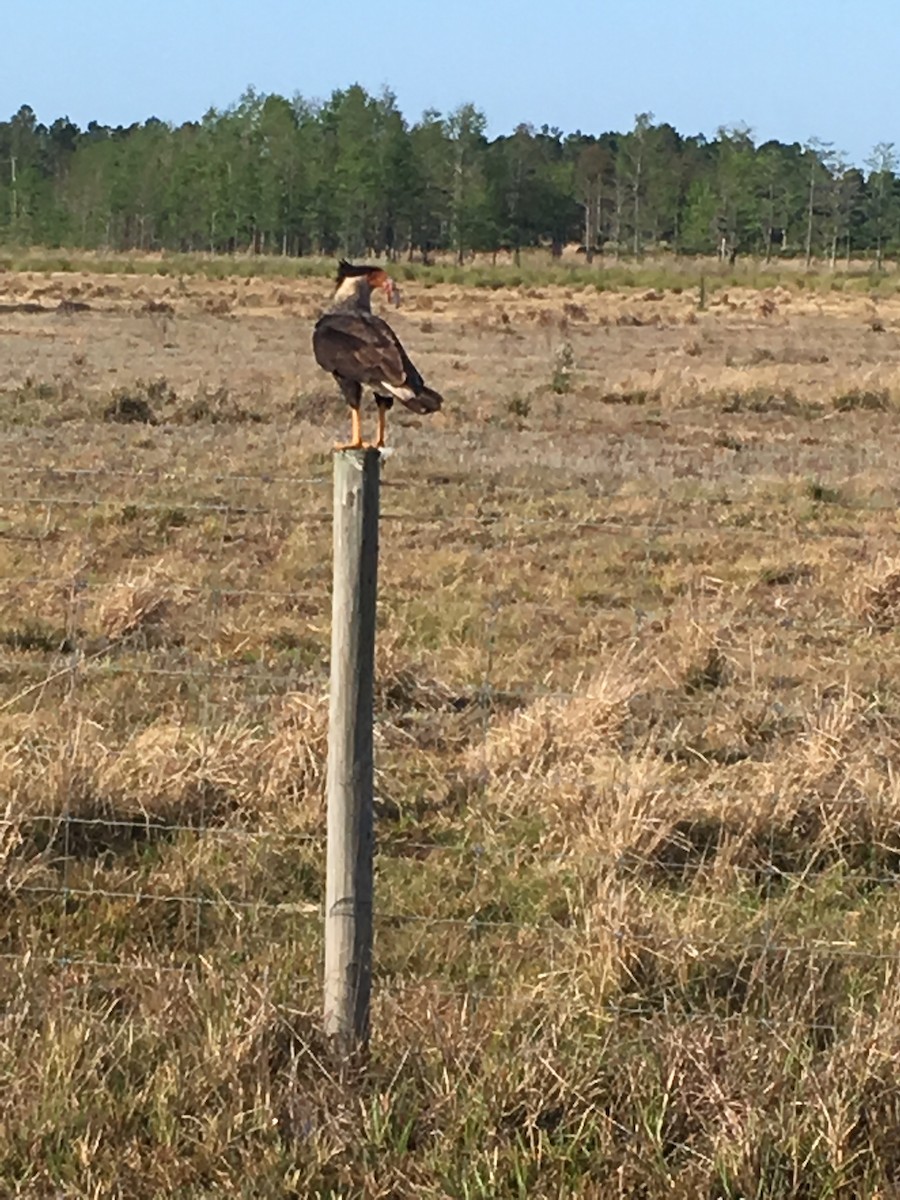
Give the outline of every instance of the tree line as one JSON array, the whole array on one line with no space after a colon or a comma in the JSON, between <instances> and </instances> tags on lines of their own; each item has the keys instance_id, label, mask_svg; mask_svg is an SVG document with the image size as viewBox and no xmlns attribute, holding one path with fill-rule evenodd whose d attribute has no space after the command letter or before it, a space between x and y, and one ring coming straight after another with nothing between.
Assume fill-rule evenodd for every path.
<instances>
[{"instance_id":1,"label":"tree line","mask_svg":"<svg viewBox=\"0 0 900 1200\"><path fill-rule=\"evenodd\" d=\"M355 84L320 102L247 91L235 105L177 126L152 118L124 128L91 123L83 130L64 117L45 126L26 105L0 127L0 241L125 251L155 250L404 256L422 258L450 250L461 263L472 252L493 252L578 243L589 261L597 254L637 256L658 248L689 254L791 255L831 262L864 254L878 264L900 247L900 185L893 143L878 143L861 170L821 140L756 143L747 126L721 127L714 138L684 136L649 113L637 114L631 130L597 135L521 124L512 133L488 139L485 114L470 102L445 115L429 109L413 124L406 121L389 89L375 96Z\"/></svg>"}]
</instances>

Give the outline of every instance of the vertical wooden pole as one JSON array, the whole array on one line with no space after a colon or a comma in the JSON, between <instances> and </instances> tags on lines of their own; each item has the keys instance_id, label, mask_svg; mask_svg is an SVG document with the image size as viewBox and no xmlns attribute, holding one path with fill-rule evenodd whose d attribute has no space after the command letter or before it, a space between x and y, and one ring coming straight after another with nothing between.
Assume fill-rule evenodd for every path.
<instances>
[{"instance_id":1,"label":"vertical wooden pole","mask_svg":"<svg viewBox=\"0 0 900 1200\"><path fill-rule=\"evenodd\" d=\"M378 450L341 451L334 455L334 559L327 794L327 837L324 1010L325 1032L334 1037L345 1054L365 1046L368 1040L373 928L373 709L380 466Z\"/></svg>"}]
</instances>

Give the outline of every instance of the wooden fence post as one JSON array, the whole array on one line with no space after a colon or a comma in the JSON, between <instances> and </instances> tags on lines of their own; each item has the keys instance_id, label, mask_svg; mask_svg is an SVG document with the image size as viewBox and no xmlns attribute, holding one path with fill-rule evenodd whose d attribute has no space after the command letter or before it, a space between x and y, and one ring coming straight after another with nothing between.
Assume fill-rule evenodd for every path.
<instances>
[{"instance_id":1,"label":"wooden fence post","mask_svg":"<svg viewBox=\"0 0 900 1200\"><path fill-rule=\"evenodd\" d=\"M373 719L380 467L378 450L340 451L334 455L334 554L327 788L327 841L325 938L324 1019L326 1033L332 1036L347 1055L368 1043L373 931Z\"/></svg>"}]
</instances>

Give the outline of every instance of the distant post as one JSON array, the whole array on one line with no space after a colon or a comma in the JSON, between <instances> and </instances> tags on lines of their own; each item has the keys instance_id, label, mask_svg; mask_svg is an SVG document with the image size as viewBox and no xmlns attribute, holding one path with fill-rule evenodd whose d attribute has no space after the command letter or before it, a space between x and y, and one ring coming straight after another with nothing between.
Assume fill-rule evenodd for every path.
<instances>
[{"instance_id":1,"label":"distant post","mask_svg":"<svg viewBox=\"0 0 900 1200\"><path fill-rule=\"evenodd\" d=\"M338 451L334 456L334 556L327 787L327 840L325 937L324 1020L326 1033L333 1037L346 1055L367 1045L369 1034L373 930L373 726L375 626L377 585L380 455L376 449Z\"/></svg>"}]
</instances>

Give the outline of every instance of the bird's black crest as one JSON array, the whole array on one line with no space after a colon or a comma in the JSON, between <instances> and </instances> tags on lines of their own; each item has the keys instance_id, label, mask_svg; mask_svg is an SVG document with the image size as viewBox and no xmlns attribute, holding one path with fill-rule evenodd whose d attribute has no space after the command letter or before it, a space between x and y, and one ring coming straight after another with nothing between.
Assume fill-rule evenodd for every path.
<instances>
[{"instance_id":1,"label":"bird's black crest","mask_svg":"<svg viewBox=\"0 0 900 1200\"><path fill-rule=\"evenodd\" d=\"M367 275L370 271L379 269L371 266L351 264L346 259L342 259L338 262L337 281L340 282L347 277L357 277Z\"/></svg>"}]
</instances>

